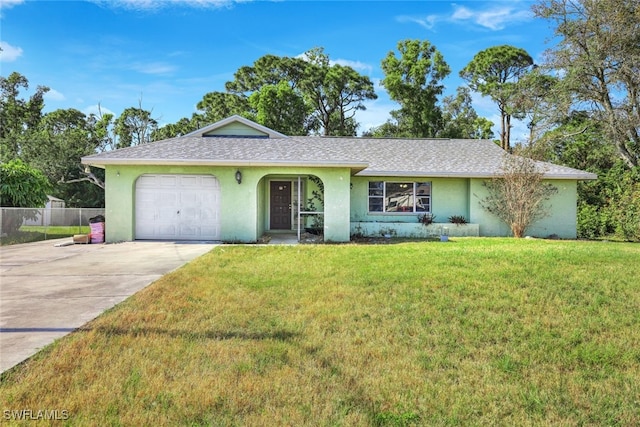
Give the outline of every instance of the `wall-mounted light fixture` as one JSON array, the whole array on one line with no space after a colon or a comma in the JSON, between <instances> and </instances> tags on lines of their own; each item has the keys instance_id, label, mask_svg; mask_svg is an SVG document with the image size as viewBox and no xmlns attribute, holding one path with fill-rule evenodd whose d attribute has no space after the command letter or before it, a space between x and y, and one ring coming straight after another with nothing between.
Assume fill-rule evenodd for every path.
<instances>
[{"instance_id":1,"label":"wall-mounted light fixture","mask_svg":"<svg viewBox=\"0 0 640 427\"><path fill-rule=\"evenodd\" d=\"M240 170L237 170L235 174L235 178L238 184L241 184L242 180L242 174Z\"/></svg>"}]
</instances>

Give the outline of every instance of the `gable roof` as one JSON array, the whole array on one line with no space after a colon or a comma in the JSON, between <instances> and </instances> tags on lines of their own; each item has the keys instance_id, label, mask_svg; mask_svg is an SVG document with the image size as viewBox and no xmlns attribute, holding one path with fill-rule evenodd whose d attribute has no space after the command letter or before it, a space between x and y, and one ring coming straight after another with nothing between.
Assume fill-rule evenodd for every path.
<instances>
[{"instance_id":1,"label":"gable roof","mask_svg":"<svg viewBox=\"0 0 640 427\"><path fill-rule=\"evenodd\" d=\"M228 136L232 135L237 136L262 136L270 138L288 138L288 136L268 128L238 115L234 115L187 134L183 136Z\"/></svg>"},{"instance_id":2,"label":"gable roof","mask_svg":"<svg viewBox=\"0 0 640 427\"><path fill-rule=\"evenodd\" d=\"M198 165L246 167L255 166L322 167L349 167L356 176L401 177L405 176L487 178L500 173L505 152L491 140L439 139L407 139L304 136L286 136L238 116L234 116L183 136L83 157L81 163L99 167L111 165ZM548 179L597 179L595 174L549 163L537 162ZM269 137L256 137L249 132L242 135L216 134L215 130L227 128L232 124L246 126Z\"/></svg>"}]
</instances>

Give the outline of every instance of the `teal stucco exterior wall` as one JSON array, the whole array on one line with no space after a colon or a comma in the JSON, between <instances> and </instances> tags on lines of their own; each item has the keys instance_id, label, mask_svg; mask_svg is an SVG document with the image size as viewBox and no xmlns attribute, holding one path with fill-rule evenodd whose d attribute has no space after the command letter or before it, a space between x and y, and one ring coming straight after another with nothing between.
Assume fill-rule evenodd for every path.
<instances>
[{"instance_id":1,"label":"teal stucco exterior wall","mask_svg":"<svg viewBox=\"0 0 640 427\"><path fill-rule=\"evenodd\" d=\"M351 193L351 222L356 223L408 223L417 222L417 213L368 213L368 185L369 181L408 182L421 182L430 181L432 185L432 212L435 216L435 223L447 223L450 216L463 215L470 224L479 224L479 236L511 236L510 228L496 217L484 210L480 205L480 200L487 195L482 179L410 177L391 179L387 177L352 177L353 187ZM549 216L535 223L527 230L527 234L536 237L545 237L556 235L561 238L570 239L576 238L577 216L577 185L575 180L547 180L559 190L546 204L549 212Z\"/></svg>"},{"instance_id":2,"label":"teal stucco exterior wall","mask_svg":"<svg viewBox=\"0 0 640 427\"><path fill-rule=\"evenodd\" d=\"M554 235L564 239L575 239L577 235L577 180L547 180L546 182L556 187L558 191L544 204L550 215L534 223L527 230L525 234L534 237L547 237ZM480 224L479 236L512 236L511 231L507 225L481 207L480 202L487 194L482 179L472 179L470 183L470 222Z\"/></svg>"},{"instance_id":3,"label":"teal stucco exterior wall","mask_svg":"<svg viewBox=\"0 0 640 427\"><path fill-rule=\"evenodd\" d=\"M451 215L464 215L470 224L479 224L479 236L510 236L511 232L507 226L480 206L480 201L486 194L482 179L410 177L393 179L378 177L353 177L349 168L260 167L239 167L175 166L140 165L136 166L111 165L106 167L106 242L135 241L135 191L137 178L144 174L187 174L210 175L217 178L220 186L220 220L221 240L229 242L255 242L268 230L269 208L268 181L272 179L286 179L296 183L298 176L305 177L315 175L321 179L325 187L324 228L324 239L328 242L346 242L350 240L352 223L372 222L379 223L417 223L417 213L368 213L368 181L430 181L432 185L432 212L436 217L436 222L446 223ZM547 202L550 216L532 225L526 233L531 236L544 237L554 234L561 238L576 238L577 193L575 180L549 180L551 184L558 188L558 193ZM306 184L302 195L303 203L309 198L312 187ZM242 171L242 183L238 184L235 179L236 170Z\"/></svg>"},{"instance_id":4,"label":"teal stucco exterior wall","mask_svg":"<svg viewBox=\"0 0 640 427\"><path fill-rule=\"evenodd\" d=\"M351 191L351 203L352 209L350 219L354 222L418 222L417 213L396 212L392 213L368 213L368 188L370 181L404 182L431 182L431 202L432 214L436 216L436 222L447 222L450 216L455 215L469 216L469 180L465 178L445 178L411 177L394 178L384 177L352 177L353 187Z\"/></svg>"}]
</instances>

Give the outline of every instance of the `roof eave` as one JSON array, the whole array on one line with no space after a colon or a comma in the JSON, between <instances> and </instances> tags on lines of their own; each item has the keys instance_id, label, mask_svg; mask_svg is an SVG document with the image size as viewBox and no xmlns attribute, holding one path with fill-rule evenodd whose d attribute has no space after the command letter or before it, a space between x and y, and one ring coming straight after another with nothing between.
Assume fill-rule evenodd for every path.
<instances>
[{"instance_id":1,"label":"roof eave","mask_svg":"<svg viewBox=\"0 0 640 427\"><path fill-rule=\"evenodd\" d=\"M598 176L596 174L586 173L581 174L544 174L546 179L569 180L597 180Z\"/></svg>"},{"instance_id":2,"label":"roof eave","mask_svg":"<svg viewBox=\"0 0 640 427\"><path fill-rule=\"evenodd\" d=\"M356 175L365 177L376 176L405 177L422 177L445 178L470 178L485 179L500 176L499 174L484 172L457 172L435 171L388 171L364 170ZM598 175L591 173L570 174L552 173L548 173L544 175L544 179L571 180L596 180Z\"/></svg>"},{"instance_id":3,"label":"roof eave","mask_svg":"<svg viewBox=\"0 0 640 427\"><path fill-rule=\"evenodd\" d=\"M99 158L83 157L81 160L82 164L102 168L106 168L106 166L130 166L147 165L170 166L219 166L242 167L305 167L328 168L350 168L354 174L363 170L369 165L365 162L323 161L297 161L275 160L218 160L196 159L186 159L180 160L172 159L168 160L154 159L119 159Z\"/></svg>"},{"instance_id":4,"label":"roof eave","mask_svg":"<svg viewBox=\"0 0 640 427\"><path fill-rule=\"evenodd\" d=\"M492 174L474 173L456 172L434 171L391 171L369 170L364 170L356 175L365 177L376 176L405 177L420 177L453 178L489 178L493 176Z\"/></svg>"}]
</instances>

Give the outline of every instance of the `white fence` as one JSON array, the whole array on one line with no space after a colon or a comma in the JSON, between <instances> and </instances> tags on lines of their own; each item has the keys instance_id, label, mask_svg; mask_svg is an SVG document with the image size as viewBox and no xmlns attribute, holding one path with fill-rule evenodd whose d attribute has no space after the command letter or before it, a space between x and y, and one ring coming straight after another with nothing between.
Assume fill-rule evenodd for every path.
<instances>
[{"instance_id":1,"label":"white fence","mask_svg":"<svg viewBox=\"0 0 640 427\"><path fill-rule=\"evenodd\" d=\"M2 207L0 210L0 221L1 225L0 234L1 238L7 238L13 236L18 236L25 233L32 232L47 233L51 227L70 227L72 232L77 226L77 233L81 233L84 227L88 227L90 219L100 215L104 216L105 212L104 208L20 208Z\"/></svg>"}]
</instances>

